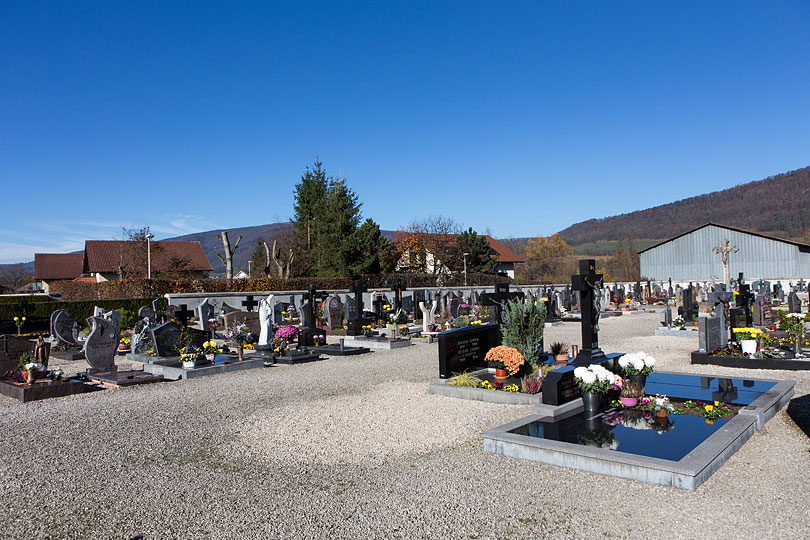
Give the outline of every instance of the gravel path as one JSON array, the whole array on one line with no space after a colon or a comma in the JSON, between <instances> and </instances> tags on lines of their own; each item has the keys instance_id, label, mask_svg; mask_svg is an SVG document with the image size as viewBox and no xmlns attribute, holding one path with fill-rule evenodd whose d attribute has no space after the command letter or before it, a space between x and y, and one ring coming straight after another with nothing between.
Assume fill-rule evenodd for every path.
<instances>
[{"instance_id":1,"label":"gravel path","mask_svg":"<svg viewBox=\"0 0 810 540\"><path fill-rule=\"evenodd\" d=\"M694 493L483 453L480 432L527 414L530 407L488 404L428 395L427 386L438 375L437 345L419 344L408 348L295 366L280 366L190 380L99 392L26 404L0 396L0 538L412 538L719 538L810 538L808 483L810 476L810 441L783 410ZM796 397L810 393L810 373L749 370L690 365L688 353L697 347L697 338L653 337L658 315L647 312L602 320L600 340L604 351L646 351L658 358L660 370L796 380ZM579 342L579 323L567 323L546 329L546 341Z\"/></svg>"}]
</instances>

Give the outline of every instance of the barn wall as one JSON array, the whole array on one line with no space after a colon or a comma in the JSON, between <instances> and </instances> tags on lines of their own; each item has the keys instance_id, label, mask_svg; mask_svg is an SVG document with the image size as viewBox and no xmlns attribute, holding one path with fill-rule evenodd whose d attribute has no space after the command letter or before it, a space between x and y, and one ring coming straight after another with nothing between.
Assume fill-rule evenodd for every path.
<instances>
[{"instance_id":1,"label":"barn wall","mask_svg":"<svg viewBox=\"0 0 810 540\"><path fill-rule=\"evenodd\" d=\"M722 238L728 238L730 246L738 246L738 253L729 253L729 266L732 279L741 271L747 279L810 278L810 253L801 253L798 246L776 240L761 237L716 226L709 225L644 252L640 256L641 275L647 278L658 280L665 280L671 277L675 281L697 281L714 280L723 281L723 269L720 254L713 254L713 248L721 246Z\"/></svg>"}]
</instances>

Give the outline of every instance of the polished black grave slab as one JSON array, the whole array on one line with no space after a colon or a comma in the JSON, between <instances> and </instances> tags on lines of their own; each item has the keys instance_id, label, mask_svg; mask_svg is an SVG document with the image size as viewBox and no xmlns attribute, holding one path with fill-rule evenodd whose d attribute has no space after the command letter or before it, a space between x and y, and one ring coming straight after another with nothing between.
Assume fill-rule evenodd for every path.
<instances>
[{"instance_id":1,"label":"polished black grave slab","mask_svg":"<svg viewBox=\"0 0 810 540\"><path fill-rule=\"evenodd\" d=\"M679 461L709 437L723 427L727 421L722 419L710 420L696 416L672 414L665 418L657 418L654 414L630 409L610 409L595 416L591 416L581 413L555 422L533 421L513 429L509 433L595 447L644 456L675 461Z\"/></svg>"},{"instance_id":2,"label":"polished black grave slab","mask_svg":"<svg viewBox=\"0 0 810 540\"><path fill-rule=\"evenodd\" d=\"M773 381L705 376L685 375L669 373L654 373L647 377L645 393L649 395L659 394L682 400L720 401L737 405L749 405L776 385Z\"/></svg>"}]
</instances>

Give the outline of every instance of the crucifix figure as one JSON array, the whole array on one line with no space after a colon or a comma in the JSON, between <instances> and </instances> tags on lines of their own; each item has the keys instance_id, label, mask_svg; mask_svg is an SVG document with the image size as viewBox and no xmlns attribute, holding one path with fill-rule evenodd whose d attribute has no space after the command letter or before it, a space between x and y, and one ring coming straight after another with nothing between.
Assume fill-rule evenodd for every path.
<instances>
[{"instance_id":1,"label":"crucifix figure","mask_svg":"<svg viewBox=\"0 0 810 540\"><path fill-rule=\"evenodd\" d=\"M495 293L485 293L481 295L481 301L482 305L489 306L495 310L495 318L499 326L503 321L503 312L507 301L516 298L521 298L525 295L521 292L509 292L509 283L497 283L495 286Z\"/></svg>"},{"instance_id":2,"label":"crucifix figure","mask_svg":"<svg viewBox=\"0 0 810 540\"><path fill-rule=\"evenodd\" d=\"M394 282L393 286L391 287L391 291L395 292L394 306L394 310L397 311L402 307L402 292L406 290L406 288L399 277L397 277Z\"/></svg>"},{"instance_id":3,"label":"crucifix figure","mask_svg":"<svg viewBox=\"0 0 810 540\"><path fill-rule=\"evenodd\" d=\"M723 305L721 312L724 329L730 330L731 326L730 319L730 302L733 297L733 293L729 291L725 290L725 286L723 284L719 284L715 287L715 291L709 295L709 301L713 302L716 309L718 305Z\"/></svg>"},{"instance_id":4,"label":"crucifix figure","mask_svg":"<svg viewBox=\"0 0 810 540\"><path fill-rule=\"evenodd\" d=\"M579 366L584 365L586 366L605 357L604 353L599 347L598 338L600 310L599 303L600 291L604 284L602 274L597 274L595 270L595 260L580 260L580 274L572 276L573 289L580 293L581 330L582 334L582 347L573 364Z\"/></svg>"},{"instance_id":5,"label":"crucifix figure","mask_svg":"<svg viewBox=\"0 0 810 540\"><path fill-rule=\"evenodd\" d=\"M738 246L729 246L729 240L724 237L721 242L721 247L713 247L713 254L721 254L721 261L723 266L724 282L726 285L726 290L731 290L731 281L728 260L728 253L738 253Z\"/></svg>"}]
</instances>

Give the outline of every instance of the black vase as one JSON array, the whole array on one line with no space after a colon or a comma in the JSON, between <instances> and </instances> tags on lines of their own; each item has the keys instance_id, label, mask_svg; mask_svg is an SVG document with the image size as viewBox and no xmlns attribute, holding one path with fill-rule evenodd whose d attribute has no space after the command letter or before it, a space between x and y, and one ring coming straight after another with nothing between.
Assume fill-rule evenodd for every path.
<instances>
[{"instance_id":1,"label":"black vase","mask_svg":"<svg viewBox=\"0 0 810 540\"><path fill-rule=\"evenodd\" d=\"M639 374L637 375L629 375L628 380L638 385L643 391L646 386L646 375Z\"/></svg>"},{"instance_id":2,"label":"black vase","mask_svg":"<svg viewBox=\"0 0 810 540\"><path fill-rule=\"evenodd\" d=\"M592 413L599 412L601 408L602 394L598 393L587 393L583 392L582 395L584 410L587 413Z\"/></svg>"}]
</instances>

